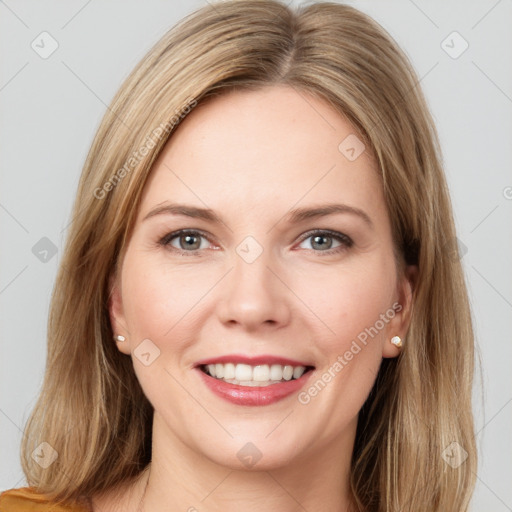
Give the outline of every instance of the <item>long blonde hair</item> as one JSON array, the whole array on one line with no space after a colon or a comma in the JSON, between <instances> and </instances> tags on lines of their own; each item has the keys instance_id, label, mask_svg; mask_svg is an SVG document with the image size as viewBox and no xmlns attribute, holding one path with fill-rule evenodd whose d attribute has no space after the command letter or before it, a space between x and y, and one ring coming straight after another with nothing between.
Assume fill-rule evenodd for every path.
<instances>
[{"instance_id":1,"label":"long blonde hair","mask_svg":"<svg viewBox=\"0 0 512 512\"><path fill-rule=\"evenodd\" d=\"M152 409L133 371L131 358L117 351L108 317L109 281L115 273L132 228L143 189L153 163L180 120L195 106L208 98L237 88L248 90L281 83L323 99L352 123L355 131L378 162L393 232L395 249L403 264L418 264L419 273L414 293L414 310L404 349L399 359L384 359L375 384L360 413L351 469L351 488L358 507L365 511L466 511L473 491L477 462L471 400L474 358L474 337L464 275L457 255L456 234L436 129L412 66L388 33L368 16L350 6L326 2L299 7L295 11L274 0L238 0L208 5L185 18L156 44L131 73L111 103L98 130L84 166L73 211L73 217L52 298L49 320L46 371L40 397L28 421L21 449L22 465L29 485L59 501L72 501L106 490L137 476L151 461ZM45 469L32 459L32 451L44 441L59 453L55 462ZM446 462L446 448L469 455L457 468Z\"/></svg>"}]
</instances>

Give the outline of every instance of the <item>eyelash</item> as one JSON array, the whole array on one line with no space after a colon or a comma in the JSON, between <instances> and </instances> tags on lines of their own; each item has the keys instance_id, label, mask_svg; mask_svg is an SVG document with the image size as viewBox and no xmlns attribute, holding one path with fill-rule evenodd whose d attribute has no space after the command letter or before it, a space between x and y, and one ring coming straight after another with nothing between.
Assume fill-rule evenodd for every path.
<instances>
[{"instance_id":1,"label":"eyelash","mask_svg":"<svg viewBox=\"0 0 512 512\"><path fill-rule=\"evenodd\" d=\"M328 238L333 238L340 242L343 245L323 251L309 249L318 254L318 256L331 255L341 252L350 248L353 244L352 239L348 236L339 232L328 230L312 230L303 235L299 243L301 243L314 236L324 235ZM166 247L175 252L183 256L198 256L201 249L186 251L170 246L170 242L181 235L197 235L211 242L208 237L202 232L198 230L183 229L167 234L158 241L158 245Z\"/></svg>"}]
</instances>

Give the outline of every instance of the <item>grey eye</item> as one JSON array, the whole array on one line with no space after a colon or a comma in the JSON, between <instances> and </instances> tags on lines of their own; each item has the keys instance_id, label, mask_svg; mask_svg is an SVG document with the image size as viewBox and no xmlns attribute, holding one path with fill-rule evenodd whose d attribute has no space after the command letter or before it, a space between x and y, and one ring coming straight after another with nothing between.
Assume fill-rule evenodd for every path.
<instances>
[{"instance_id":1,"label":"grey eye","mask_svg":"<svg viewBox=\"0 0 512 512\"><path fill-rule=\"evenodd\" d=\"M310 241L309 246L311 247L304 247L302 248L317 250L322 251L337 247L343 245L338 241L338 245L333 245L335 242L335 238L337 238L332 235L326 234L314 234L304 239L301 245L305 242Z\"/></svg>"},{"instance_id":2,"label":"grey eye","mask_svg":"<svg viewBox=\"0 0 512 512\"><path fill-rule=\"evenodd\" d=\"M194 251L202 249L208 247L208 242L204 236L199 233L195 232L182 232L175 235L167 239L165 243L179 250L188 251ZM204 242L202 246L202 242Z\"/></svg>"}]
</instances>

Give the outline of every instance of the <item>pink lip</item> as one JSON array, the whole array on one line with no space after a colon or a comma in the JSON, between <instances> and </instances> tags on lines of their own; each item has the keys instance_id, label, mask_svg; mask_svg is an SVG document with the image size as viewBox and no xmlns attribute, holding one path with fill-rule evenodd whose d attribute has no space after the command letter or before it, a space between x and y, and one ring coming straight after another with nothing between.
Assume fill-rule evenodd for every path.
<instances>
[{"instance_id":1,"label":"pink lip","mask_svg":"<svg viewBox=\"0 0 512 512\"><path fill-rule=\"evenodd\" d=\"M210 390L218 396L236 405L249 406L258 406L269 405L278 401L300 390L305 384L313 372L309 370L298 379L283 382L262 387L251 387L232 384L223 381L210 376L198 367L194 369L196 370Z\"/></svg>"},{"instance_id":2,"label":"pink lip","mask_svg":"<svg viewBox=\"0 0 512 512\"><path fill-rule=\"evenodd\" d=\"M313 366L311 363L303 362L291 359L269 355L263 355L251 357L240 354L232 354L214 358L206 359L197 362L195 366L197 367L203 365L220 363L219 364L231 363L238 364L236 363L247 364L253 366L265 364L269 364L270 365L275 364L297 366Z\"/></svg>"}]
</instances>

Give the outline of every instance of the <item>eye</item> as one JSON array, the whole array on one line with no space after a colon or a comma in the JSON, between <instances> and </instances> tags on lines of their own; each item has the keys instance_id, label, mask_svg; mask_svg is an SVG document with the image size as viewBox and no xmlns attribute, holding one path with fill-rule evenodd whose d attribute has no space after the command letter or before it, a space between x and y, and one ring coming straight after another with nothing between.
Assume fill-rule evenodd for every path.
<instances>
[{"instance_id":1,"label":"eye","mask_svg":"<svg viewBox=\"0 0 512 512\"><path fill-rule=\"evenodd\" d=\"M158 243L163 246L182 255L196 255L200 250L208 248L211 243L206 235L200 231L196 230L180 230L168 234L161 238ZM325 255L337 253L347 249L353 245L352 239L343 233L329 230L316 230L306 233L302 238L301 245L308 241L309 247L301 247Z\"/></svg>"},{"instance_id":2,"label":"eye","mask_svg":"<svg viewBox=\"0 0 512 512\"><path fill-rule=\"evenodd\" d=\"M331 254L340 252L352 246L353 242L351 238L344 234L339 232L327 230L317 230L306 233L302 240L301 244L307 241L310 247L306 247L304 248L309 249L326 254Z\"/></svg>"},{"instance_id":3,"label":"eye","mask_svg":"<svg viewBox=\"0 0 512 512\"><path fill-rule=\"evenodd\" d=\"M210 243L207 237L201 232L194 230L181 230L179 231L173 232L166 235L159 241L159 244L170 248L182 254L190 253L192 254L198 251L209 247Z\"/></svg>"}]
</instances>

